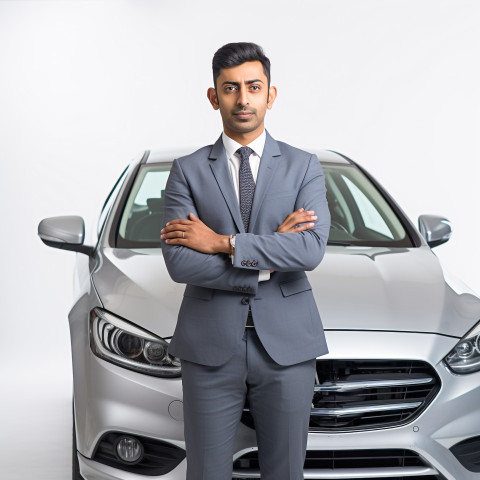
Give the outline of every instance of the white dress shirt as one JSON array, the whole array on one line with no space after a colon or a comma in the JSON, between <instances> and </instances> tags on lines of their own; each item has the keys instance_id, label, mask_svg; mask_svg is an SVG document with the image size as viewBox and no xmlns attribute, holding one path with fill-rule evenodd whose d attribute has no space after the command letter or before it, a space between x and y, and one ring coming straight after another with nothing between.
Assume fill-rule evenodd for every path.
<instances>
[{"instance_id":1,"label":"white dress shirt","mask_svg":"<svg viewBox=\"0 0 480 480\"><path fill-rule=\"evenodd\" d=\"M240 155L235 152L243 146L239 143L229 137L223 132L222 135L222 139L225 149L229 168L232 178L238 201L240 202L239 189L239 173L241 161ZM250 166L255 184L257 180L260 161L264 149L266 137L265 129L261 135L249 144L247 146L253 150L253 153L250 155L249 160ZM259 281L265 281L270 279L270 270L259 270Z\"/></svg>"}]
</instances>

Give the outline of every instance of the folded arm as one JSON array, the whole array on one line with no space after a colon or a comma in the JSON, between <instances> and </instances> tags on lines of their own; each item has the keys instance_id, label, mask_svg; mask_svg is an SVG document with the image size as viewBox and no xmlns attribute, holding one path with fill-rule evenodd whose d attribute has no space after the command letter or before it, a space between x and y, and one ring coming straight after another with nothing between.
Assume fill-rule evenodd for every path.
<instances>
[{"instance_id":1,"label":"folded arm","mask_svg":"<svg viewBox=\"0 0 480 480\"><path fill-rule=\"evenodd\" d=\"M324 254L330 226L330 215L328 210L323 172L316 156L312 155L296 201L297 210L288 216L275 233L265 235L237 234L233 265L225 254L230 252L229 236L217 234L198 218L187 181L178 162L174 162L165 193L165 219L171 219L162 230L162 236L165 260L169 273L174 281L221 289L255 293L258 283L258 270L287 271L312 270L319 264ZM253 272L255 276L247 275Z\"/></svg>"},{"instance_id":2,"label":"folded arm","mask_svg":"<svg viewBox=\"0 0 480 480\"><path fill-rule=\"evenodd\" d=\"M179 244L168 243L162 238L162 250L168 272L174 281L180 283L186 283L209 288L234 291L243 291L247 293L256 293L258 286L258 271L251 271L234 268L228 255L220 253L203 253ZM198 217L189 187L178 161L174 160L165 191L165 219L186 219L191 212ZM224 237L228 240L228 236L220 236Z\"/></svg>"},{"instance_id":3,"label":"folded arm","mask_svg":"<svg viewBox=\"0 0 480 480\"><path fill-rule=\"evenodd\" d=\"M326 191L323 170L316 156L312 155L295 204L295 208L302 208L314 211L318 218L314 226L299 233L274 233L266 235L257 235L246 233L237 235L234 262L234 266L240 269L256 270L295 271L313 270L320 262L324 255L330 228L330 215L326 198Z\"/></svg>"}]
</instances>

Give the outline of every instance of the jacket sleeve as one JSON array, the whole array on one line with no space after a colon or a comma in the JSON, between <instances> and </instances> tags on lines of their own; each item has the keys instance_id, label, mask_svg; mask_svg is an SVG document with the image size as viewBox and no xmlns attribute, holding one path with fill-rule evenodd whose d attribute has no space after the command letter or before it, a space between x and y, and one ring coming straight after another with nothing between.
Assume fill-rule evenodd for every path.
<instances>
[{"instance_id":1,"label":"jacket sleeve","mask_svg":"<svg viewBox=\"0 0 480 480\"><path fill-rule=\"evenodd\" d=\"M298 271L313 270L318 266L324 255L330 228L330 214L326 198L326 191L324 175L321 165L316 155L312 155L295 203L295 210L303 207L306 210L314 210L318 218L313 228L299 233L276 233L264 235L247 234L236 234L236 240L234 260L234 266L239 269L257 270Z\"/></svg>"},{"instance_id":2,"label":"jacket sleeve","mask_svg":"<svg viewBox=\"0 0 480 480\"><path fill-rule=\"evenodd\" d=\"M171 277L175 282L184 283L210 288L251 293L256 293L258 285L258 271L251 271L235 268L227 255L220 253L214 255L201 253L187 247L175 245L169 245L162 241L162 250L166 266ZM174 160L164 193L165 200L164 209L164 225L169 221L182 218L187 219L190 212L199 217L191 191L182 169L179 160Z\"/></svg>"}]
</instances>

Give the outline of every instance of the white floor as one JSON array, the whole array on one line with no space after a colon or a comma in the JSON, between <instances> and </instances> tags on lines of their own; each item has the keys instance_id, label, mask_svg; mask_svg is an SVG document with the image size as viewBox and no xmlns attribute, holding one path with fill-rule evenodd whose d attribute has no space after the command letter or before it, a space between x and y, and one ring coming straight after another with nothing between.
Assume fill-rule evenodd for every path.
<instances>
[{"instance_id":1,"label":"white floor","mask_svg":"<svg viewBox=\"0 0 480 480\"><path fill-rule=\"evenodd\" d=\"M42 365L23 366L6 371L4 363L1 374L2 382L0 398L0 460L2 480L67 480L71 478L72 399L72 385L70 364L59 367L48 364Z\"/></svg>"}]
</instances>

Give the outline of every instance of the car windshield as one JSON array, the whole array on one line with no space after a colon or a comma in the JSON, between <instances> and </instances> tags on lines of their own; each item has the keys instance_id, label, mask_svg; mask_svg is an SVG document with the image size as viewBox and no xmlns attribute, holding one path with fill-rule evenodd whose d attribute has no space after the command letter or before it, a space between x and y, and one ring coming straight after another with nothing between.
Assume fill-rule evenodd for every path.
<instances>
[{"instance_id":1,"label":"car windshield","mask_svg":"<svg viewBox=\"0 0 480 480\"><path fill-rule=\"evenodd\" d=\"M343 244L365 246L413 247L413 245L401 221L382 194L376 187L354 164L331 164L327 163L323 165L327 190L327 199L331 216L331 226L328 244Z\"/></svg>"},{"instance_id":2,"label":"car windshield","mask_svg":"<svg viewBox=\"0 0 480 480\"><path fill-rule=\"evenodd\" d=\"M327 191L327 198L331 215L331 226L328 244L333 245L379 246L400 247L413 247L412 243L401 221L377 188L355 165L326 163L323 166ZM125 204L118 227L117 248L160 248L160 231L163 225L164 192L171 164L142 165Z\"/></svg>"}]
</instances>

